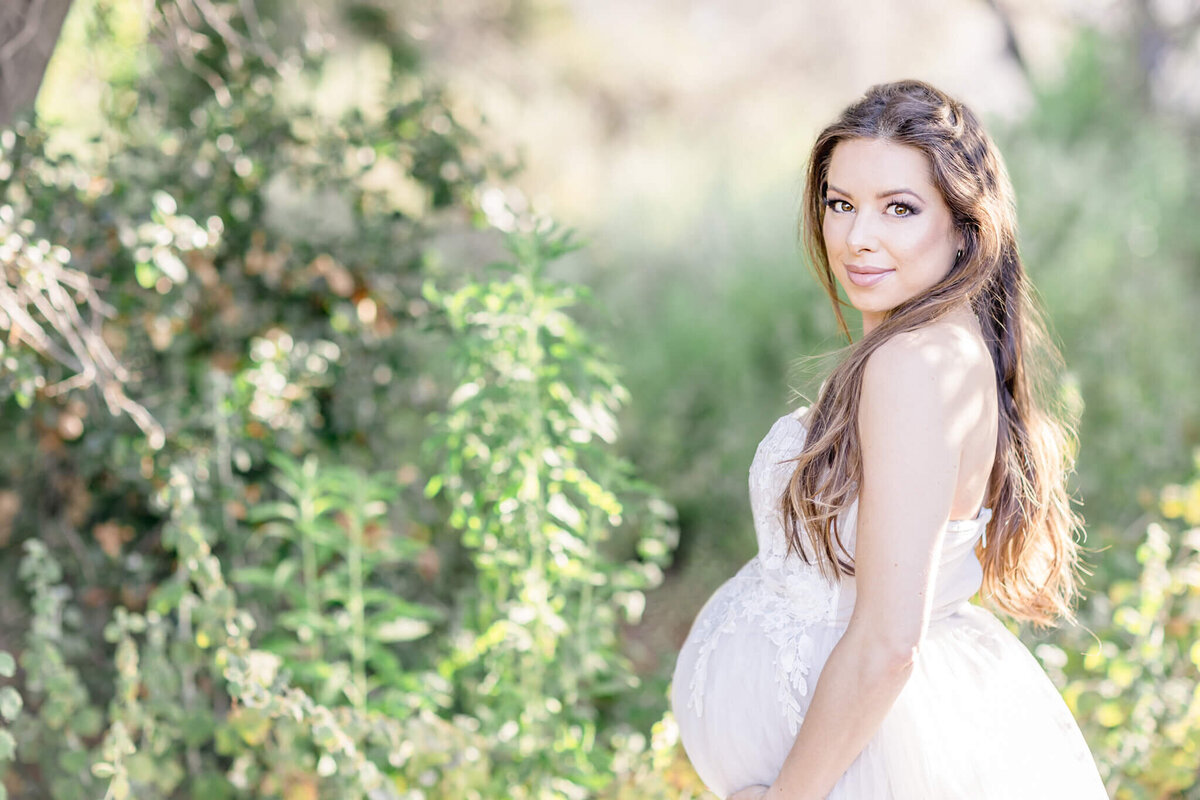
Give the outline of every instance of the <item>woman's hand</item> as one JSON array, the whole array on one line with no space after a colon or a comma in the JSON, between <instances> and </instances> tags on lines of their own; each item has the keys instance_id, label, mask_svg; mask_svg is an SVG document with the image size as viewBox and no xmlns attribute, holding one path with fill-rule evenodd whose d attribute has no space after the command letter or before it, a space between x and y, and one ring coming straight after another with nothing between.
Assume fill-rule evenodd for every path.
<instances>
[{"instance_id":1,"label":"woman's hand","mask_svg":"<svg viewBox=\"0 0 1200 800\"><path fill-rule=\"evenodd\" d=\"M769 787L764 785L754 785L742 789L729 796L726 800L761 800L767 793Z\"/></svg>"}]
</instances>

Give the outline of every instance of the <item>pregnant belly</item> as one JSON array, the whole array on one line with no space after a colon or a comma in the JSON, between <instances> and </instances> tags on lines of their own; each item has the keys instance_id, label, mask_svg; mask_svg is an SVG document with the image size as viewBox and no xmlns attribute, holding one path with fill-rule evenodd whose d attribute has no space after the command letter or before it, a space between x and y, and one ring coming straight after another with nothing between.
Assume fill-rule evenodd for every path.
<instances>
[{"instance_id":1,"label":"pregnant belly","mask_svg":"<svg viewBox=\"0 0 1200 800\"><path fill-rule=\"evenodd\" d=\"M786 757L807 707L813 684L841 631L826 621L818 621L815 614L824 610L794 594L790 599L777 583L765 582L752 570L745 570L721 586L700 612L682 648L674 672L671 701L684 748L702 781L722 798L750 784L771 784Z\"/></svg>"}]
</instances>

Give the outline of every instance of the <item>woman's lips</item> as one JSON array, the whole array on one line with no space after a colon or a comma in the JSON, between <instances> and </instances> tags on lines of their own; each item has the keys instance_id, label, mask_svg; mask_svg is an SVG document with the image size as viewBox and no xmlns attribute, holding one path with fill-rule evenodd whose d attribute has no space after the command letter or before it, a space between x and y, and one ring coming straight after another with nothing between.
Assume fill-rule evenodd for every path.
<instances>
[{"instance_id":1,"label":"woman's lips","mask_svg":"<svg viewBox=\"0 0 1200 800\"><path fill-rule=\"evenodd\" d=\"M847 266L847 275L850 281L856 285L862 287L869 287L875 285L895 270L870 267L855 267Z\"/></svg>"}]
</instances>

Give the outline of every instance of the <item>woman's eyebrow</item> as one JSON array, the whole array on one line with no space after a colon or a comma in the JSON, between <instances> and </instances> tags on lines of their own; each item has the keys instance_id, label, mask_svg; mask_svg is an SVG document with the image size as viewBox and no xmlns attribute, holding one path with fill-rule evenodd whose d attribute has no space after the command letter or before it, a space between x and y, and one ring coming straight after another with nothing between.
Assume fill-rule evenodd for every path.
<instances>
[{"instance_id":1,"label":"woman's eyebrow","mask_svg":"<svg viewBox=\"0 0 1200 800\"><path fill-rule=\"evenodd\" d=\"M897 188L880 192L875 196L879 199L900 194L908 194L918 199L919 201L924 202L924 200L920 194L906 187ZM827 183L827 189L851 198L852 194L831 184Z\"/></svg>"}]
</instances>

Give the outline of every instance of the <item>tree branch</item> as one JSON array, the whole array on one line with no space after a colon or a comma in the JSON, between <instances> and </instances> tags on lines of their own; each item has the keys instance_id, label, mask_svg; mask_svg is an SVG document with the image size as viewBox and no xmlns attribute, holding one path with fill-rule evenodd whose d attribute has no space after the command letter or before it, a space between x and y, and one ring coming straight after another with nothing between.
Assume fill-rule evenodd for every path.
<instances>
[{"instance_id":1,"label":"tree branch","mask_svg":"<svg viewBox=\"0 0 1200 800\"><path fill-rule=\"evenodd\" d=\"M0 69L4 69L17 53L32 41L37 32L46 0L32 0L31 6L27 9L23 26L15 35L0 47Z\"/></svg>"},{"instance_id":2,"label":"tree branch","mask_svg":"<svg viewBox=\"0 0 1200 800\"><path fill-rule=\"evenodd\" d=\"M1019 44L1010 13L1000 4L1000 0L984 0L993 11L1002 27L1005 38L1005 51L1018 67L1029 84L1033 84L1033 76Z\"/></svg>"},{"instance_id":3,"label":"tree branch","mask_svg":"<svg viewBox=\"0 0 1200 800\"><path fill-rule=\"evenodd\" d=\"M16 113L33 106L48 64L71 4L71 0L1 0L0 5L0 35L7 37L0 44L0 125L7 125Z\"/></svg>"},{"instance_id":4,"label":"tree branch","mask_svg":"<svg viewBox=\"0 0 1200 800\"><path fill-rule=\"evenodd\" d=\"M127 395L124 385L130 376L103 339L99 326L99 317L113 315L112 307L100 300L87 275L50 260L39 263L24 261L19 253L11 263L0 266L0 308L7 318L0 318L0 329L7 328L12 343L23 342L26 346L71 370L75 374L43 389L46 396L53 397L75 389L96 385L112 415L127 414L143 432L155 448L161 447L165 440L164 429L145 408ZM89 324L80 312L79 302L89 305L97 317ZM67 287L82 295L80 300L73 299ZM31 308L44 321L44 325L30 313ZM62 338L65 348L48 331Z\"/></svg>"}]
</instances>

